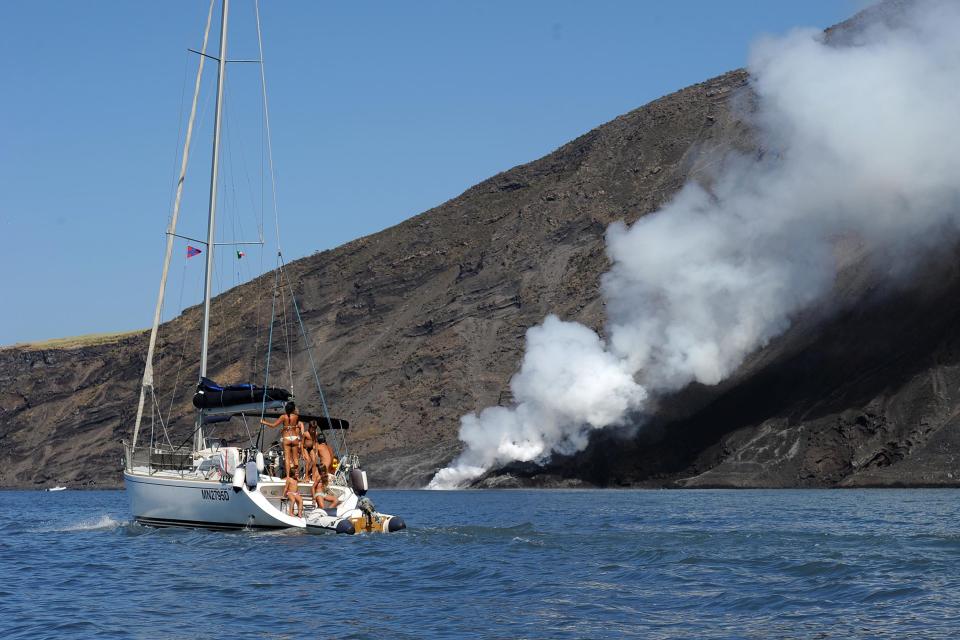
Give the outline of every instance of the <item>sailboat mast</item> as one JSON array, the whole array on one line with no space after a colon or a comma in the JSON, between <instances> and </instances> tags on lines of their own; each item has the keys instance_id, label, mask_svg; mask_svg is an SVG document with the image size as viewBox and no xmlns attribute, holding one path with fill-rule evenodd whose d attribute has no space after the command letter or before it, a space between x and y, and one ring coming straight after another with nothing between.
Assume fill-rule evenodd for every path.
<instances>
[{"instance_id":1,"label":"sailboat mast","mask_svg":"<svg viewBox=\"0 0 960 640\"><path fill-rule=\"evenodd\" d=\"M153 361L165 295L166 284L171 261L181 202L188 163L193 131L200 92L200 88L214 7L214 0L211 0L200 55L192 103L186 132L179 176L177 183L174 204L166 235L166 246L160 284L145 364L132 441L132 449L136 448L144 411L147 389L153 395Z\"/></svg>"},{"instance_id":2,"label":"sailboat mast","mask_svg":"<svg viewBox=\"0 0 960 640\"><path fill-rule=\"evenodd\" d=\"M204 291L204 307L200 373L201 378L207 376L209 330L213 265L215 241L215 221L219 159L223 93L227 59L227 31L229 0L223 0L222 5L220 43L215 113L210 192L208 215L207 252Z\"/></svg>"}]
</instances>

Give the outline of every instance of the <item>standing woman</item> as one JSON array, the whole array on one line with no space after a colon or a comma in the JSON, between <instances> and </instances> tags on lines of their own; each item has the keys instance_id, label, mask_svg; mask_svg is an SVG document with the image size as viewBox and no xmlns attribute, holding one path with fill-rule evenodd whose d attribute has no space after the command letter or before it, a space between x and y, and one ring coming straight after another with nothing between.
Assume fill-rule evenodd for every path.
<instances>
[{"instance_id":1,"label":"standing woman","mask_svg":"<svg viewBox=\"0 0 960 640\"><path fill-rule=\"evenodd\" d=\"M298 477L299 474L299 459L302 446L302 438L303 426L300 420L294 402L288 402L285 406L285 413L272 422L261 419L260 424L272 428L281 427L281 439L284 455L285 476L289 477L291 473L291 463Z\"/></svg>"},{"instance_id":2,"label":"standing woman","mask_svg":"<svg viewBox=\"0 0 960 640\"><path fill-rule=\"evenodd\" d=\"M317 466L322 474L332 473L335 471L334 462L334 454L329 444L327 444L325 435L320 430L315 439L316 443L313 450Z\"/></svg>"},{"instance_id":3,"label":"standing woman","mask_svg":"<svg viewBox=\"0 0 960 640\"><path fill-rule=\"evenodd\" d=\"M286 479L284 489L284 495L288 498L289 515L294 516L304 517L304 510L303 499L299 492L298 481L297 477L288 473Z\"/></svg>"},{"instance_id":4,"label":"standing woman","mask_svg":"<svg viewBox=\"0 0 960 640\"><path fill-rule=\"evenodd\" d=\"M317 422L314 420L309 420L302 437L305 466L304 478L310 482L315 481L315 471L317 464L317 456L315 448L317 441Z\"/></svg>"}]
</instances>

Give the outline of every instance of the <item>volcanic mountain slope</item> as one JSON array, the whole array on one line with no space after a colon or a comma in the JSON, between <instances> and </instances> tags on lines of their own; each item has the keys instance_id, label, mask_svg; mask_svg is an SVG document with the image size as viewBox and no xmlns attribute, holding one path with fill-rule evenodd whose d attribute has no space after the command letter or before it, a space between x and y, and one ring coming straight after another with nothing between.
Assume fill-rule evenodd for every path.
<instances>
[{"instance_id":1,"label":"volcanic mountain slope","mask_svg":"<svg viewBox=\"0 0 960 640\"><path fill-rule=\"evenodd\" d=\"M508 381L518 364L526 329L551 312L601 327L605 316L597 292L599 276L607 267L603 238L606 226L614 220L632 220L655 209L717 152L748 141L749 129L731 113L731 98L745 85L745 73L734 72L663 98L600 127L539 160L495 176L445 204L387 230L289 264L287 272L296 287L332 412L352 420L350 444L366 458L375 478L388 484L421 484L458 450L458 419L463 413L510 400ZM145 334L108 343L65 349L16 347L0 350L0 481L6 486L30 485L53 478L78 483L93 482L99 465L106 464L115 479L120 439L129 436L145 346ZM218 296L213 309L211 375L220 380L251 378L254 349L262 359L264 340L255 320L268 317L272 273ZM184 339L187 354L196 354L200 309L192 308L162 327L157 379L176 372ZM294 354L295 385L301 399L314 407L307 354L299 343ZM190 391L181 385L174 414L187 416ZM196 379L196 364L188 359L181 378ZM284 362L283 340L275 340L274 362Z\"/></svg>"},{"instance_id":2,"label":"volcanic mountain slope","mask_svg":"<svg viewBox=\"0 0 960 640\"><path fill-rule=\"evenodd\" d=\"M459 416L487 406L510 403L509 380L522 357L525 331L551 313L603 330L605 315L597 285L608 265L603 243L606 226L616 220L632 221L657 209L690 178L709 182L719 160L730 150L759 153L748 121L752 100L745 71L735 71L663 98L605 124L543 158L492 177L446 203L387 230L289 264L286 273L296 289L332 414L351 419L350 444L363 458L376 485L419 486L458 452ZM960 279L950 260L936 260L914 287L883 295L872 289L853 251L835 294L842 312L826 316L812 312L717 388L695 387L663 402L656 420L635 432L602 432L580 457L554 459L546 469L520 465L489 475L480 484L499 486L568 484L686 486L797 486L954 484L953 457L960 448L952 428L960 401L960 351L952 328L960 318ZM146 346L146 333L59 347L19 346L0 349L0 486L27 487L54 481L89 486L119 484L120 439L129 437ZM211 376L221 381L260 380L273 273L216 297L213 310ZM197 373L200 310L193 307L161 328L157 376L163 406L172 406L171 439L176 443L189 435L191 387ZM291 342L294 390L306 411L318 409L307 352L301 342ZM288 380L285 331L275 328L273 368L279 379ZM235 421L224 434L242 443L245 429ZM181 380L173 396L170 379Z\"/></svg>"}]
</instances>

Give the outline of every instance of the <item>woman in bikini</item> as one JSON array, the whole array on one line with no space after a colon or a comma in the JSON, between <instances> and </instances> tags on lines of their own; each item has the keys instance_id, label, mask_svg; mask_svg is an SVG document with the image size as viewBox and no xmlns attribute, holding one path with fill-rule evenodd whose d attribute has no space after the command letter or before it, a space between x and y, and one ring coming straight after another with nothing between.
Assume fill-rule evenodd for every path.
<instances>
[{"instance_id":1,"label":"woman in bikini","mask_svg":"<svg viewBox=\"0 0 960 640\"><path fill-rule=\"evenodd\" d=\"M284 495L288 498L289 515L294 516L304 517L304 509L302 497L299 492L297 477L289 472L288 472L284 489Z\"/></svg>"},{"instance_id":2,"label":"woman in bikini","mask_svg":"<svg viewBox=\"0 0 960 640\"><path fill-rule=\"evenodd\" d=\"M329 489L329 476L325 471L319 470L312 487L312 496L314 504L314 508L324 509L328 507L326 503L330 501L329 508L335 508L339 505L339 500L335 494Z\"/></svg>"},{"instance_id":3,"label":"woman in bikini","mask_svg":"<svg viewBox=\"0 0 960 640\"><path fill-rule=\"evenodd\" d=\"M311 419L307 424L307 426L303 433L303 455L305 463L304 478L308 481L315 481L315 472L317 465L317 454L315 446L317 442L317 422Z\"/></svg>"},{"instance_id":4,"label":"woman in bikini","mask_svg":"<svg viewBox=\"0 0 960 640\"><path fill-rule=\"evenodd\" d=\"M261 419L260 424L273 428L281 427L281 441L283 446L285 474L289 477L291 470L291 464L297 475L299 471L299 458L302 445L302 438L303 426L300 420L294 402L288 402L285 406L285 413L272 422Z\"/></svg>"}]
</instances>

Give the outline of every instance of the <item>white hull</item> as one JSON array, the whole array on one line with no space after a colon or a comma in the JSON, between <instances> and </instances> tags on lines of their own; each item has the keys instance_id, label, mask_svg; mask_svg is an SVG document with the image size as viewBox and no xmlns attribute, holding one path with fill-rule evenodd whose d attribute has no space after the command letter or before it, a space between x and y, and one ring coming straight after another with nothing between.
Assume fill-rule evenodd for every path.
<instances>
[{"instance_id":1,"label":"white hull","mask_svg":"<svg viewBox=\"0 0 960 640\"><path fill-rule=\"evenodd\" d=\"M230 483L208 480L165 477L135 474L125 471L124 478L132 513L138 523L156 526L180 526L219 529L305 527L304 519L284 514L262 494L261 489L281 487L283 483L262 483L251 491L245 486L236 491Z\"/></svg>"},{"instance_id":2,"label":"white hull","mask_svg":"<svg viewBox=\"0 0 960 640\"><path fill-rule=\"evenodd\" d=\"M222 530L268 528L305 528L313 532L346 533L398 531L406 527L402 520L394 516L376 513L366 526L363 513L358 507L358 497L347 487L335 487L342 503L335 509L312 509L309 498L304 499L307 504L306 518L291 516L280 510L278 496L282 495L284 483L277 481L264 481L251 490L245 485L236 490L232 484L213 480L133 473L124 471L124 480L134 519L141 524L162 527L173 526ZM302 491L309 485L301 485Z\"/></svg>"}]
</instances>

